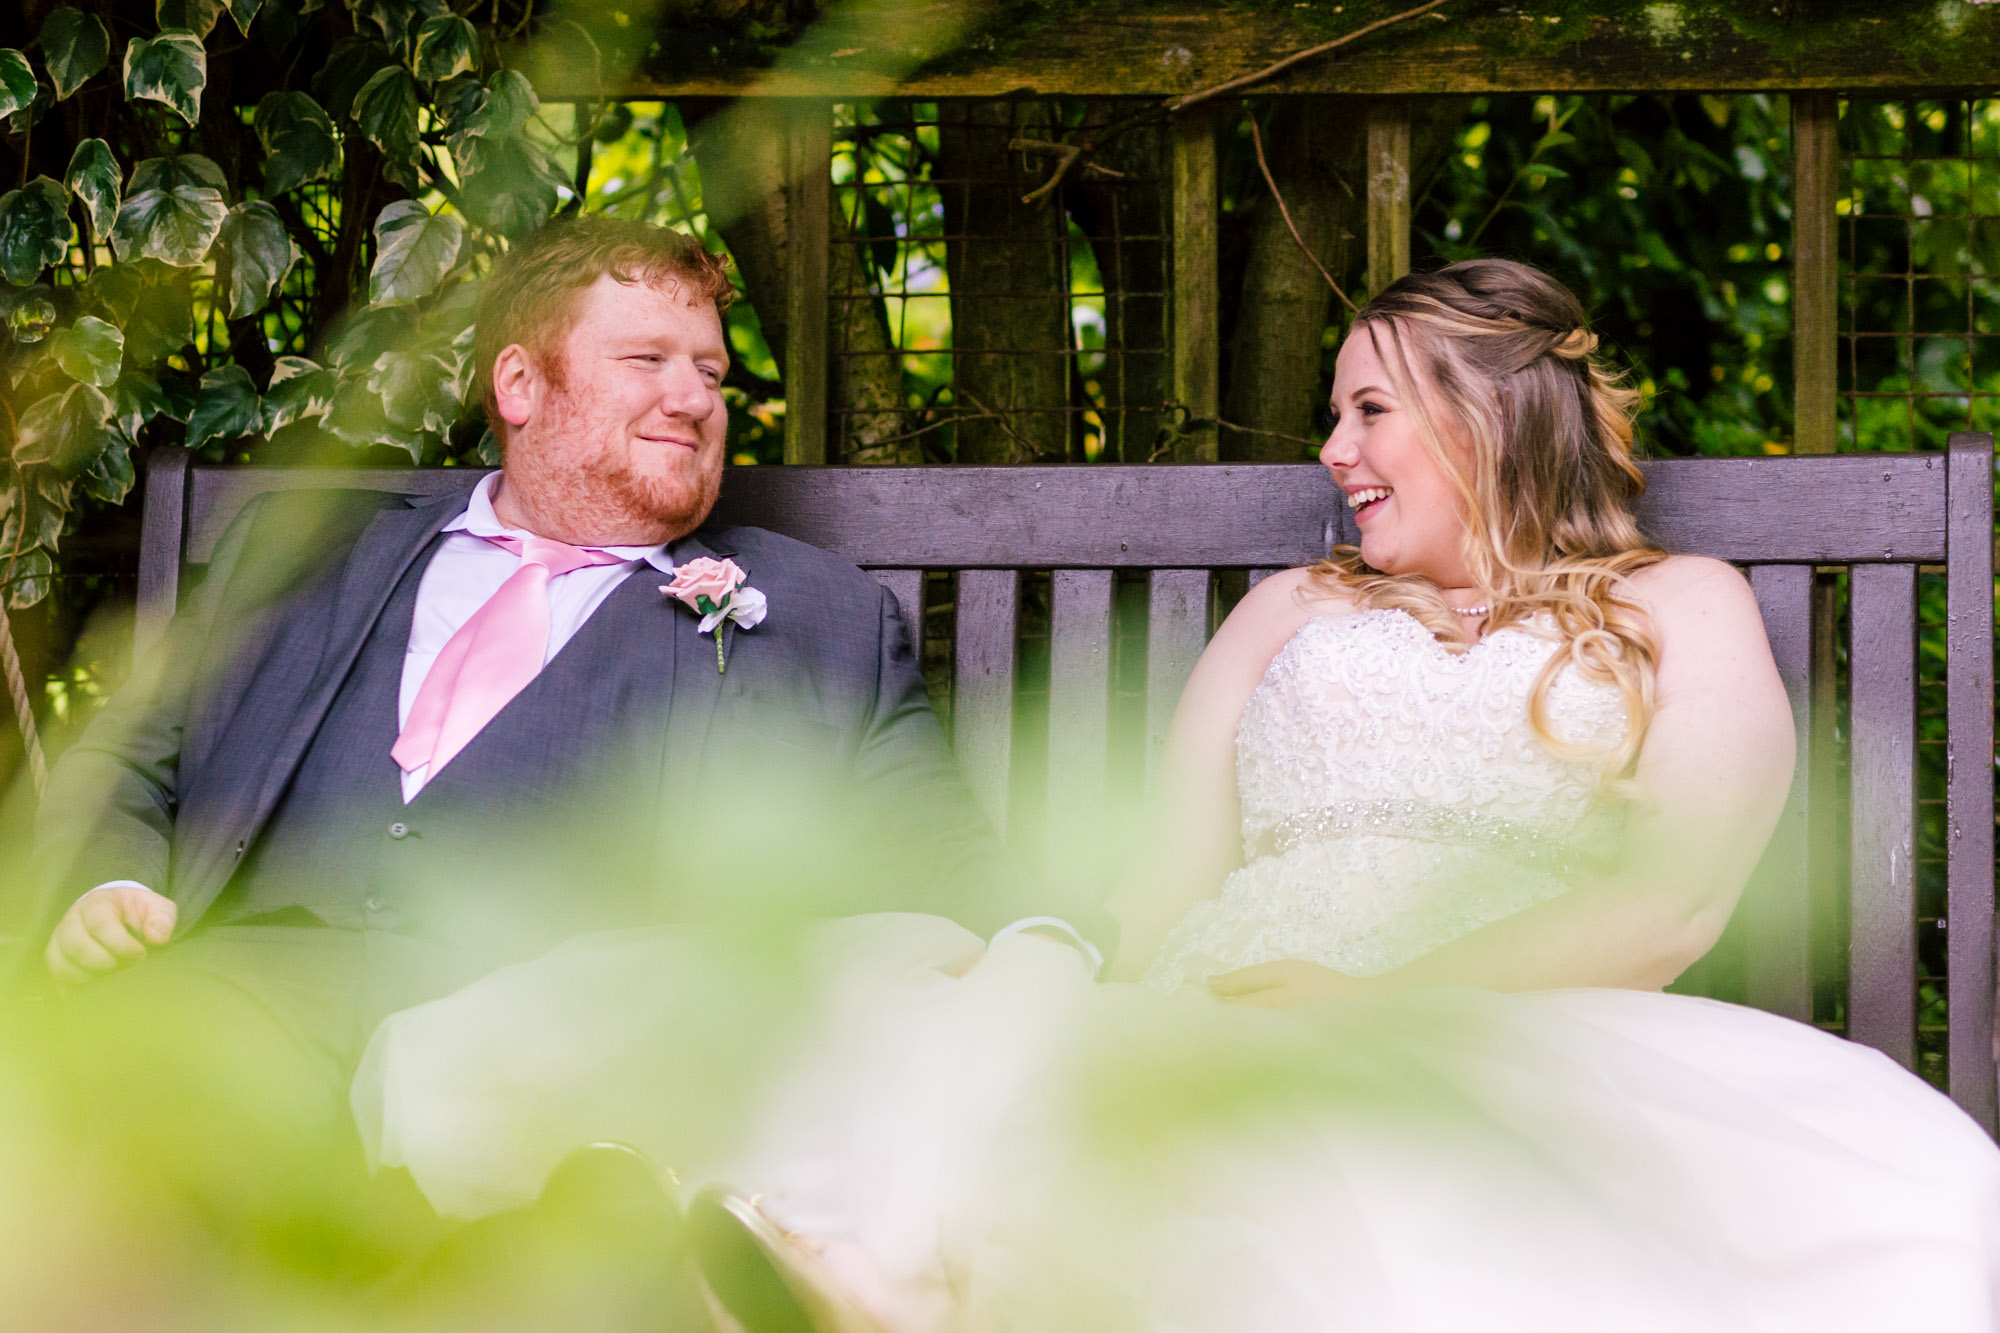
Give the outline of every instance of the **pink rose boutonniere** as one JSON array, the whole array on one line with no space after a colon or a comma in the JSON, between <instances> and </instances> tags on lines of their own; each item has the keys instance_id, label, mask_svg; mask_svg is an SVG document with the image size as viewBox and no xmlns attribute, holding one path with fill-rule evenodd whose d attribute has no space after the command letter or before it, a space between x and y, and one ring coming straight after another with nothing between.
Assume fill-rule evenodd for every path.
<instances>
[{"instance_id":1,"label":"pink rose boutonniere","mask_svg":"<svg viewBox=\"0 0 2000 1333\"><path fill-rule=\"evenodd\" d=\"M747 631L763 621L767 611L766 595L747 584L747 573L731 560L700 557L676 566L672 583L659 586L661 592L682 603L701 616L698 633L715 634L719 675L726 670L723 640L718 628L728 621Z\"/></svg>"}]
</instances>

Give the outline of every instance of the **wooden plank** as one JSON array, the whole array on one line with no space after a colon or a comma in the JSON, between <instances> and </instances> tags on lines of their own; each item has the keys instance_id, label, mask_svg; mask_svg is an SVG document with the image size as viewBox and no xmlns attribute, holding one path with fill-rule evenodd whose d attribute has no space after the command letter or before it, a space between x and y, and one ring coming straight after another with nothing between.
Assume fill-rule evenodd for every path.
<instances>
[{"instance_id":1,"label":"wooden plank","mask_svg":"<svg viewBox=\"0 0 2000 1333\"><path fill-rule=\"evenodd\" d=\"M1850 941L1849 1036L1879 1049L1909 1068L1915 1064L1916 918L1914 859L1916 683L1915 659L1916 571L1910 564L1855 567L1850 576L1850 694L1852 862L1852 927Z\"/></svg>"},{"instance_id":2,"label":"wooden plank","mask_svg":"<svg viewBox=\"0 0 2000 1333\"><path fill-rule=\"evenodd\" d=\"M1360 94L1846 90L1989 86L2000 26L1980 5L1955 9L1948 29L1925 13L1865 8L1833 16L1820 7L1792 7L1780 13L1716 3L1547 12L1508 6L1454 6L1384 31L1328 58L1304 62L1265 90ZM616 82L620 95L640 98L759 95L840 98L1053 95L1113 96L1181 93L1256 72L1283 55L1315 46L1376 15L1350 3L1351 18L1326 5L1217 5L1211 0L1096 0L1090 5L988 7L974 29L964 26L965 7L939 8L910 23L881 6L784 6L764 0L745 11L777 33L811 15L812 27L773 63L760 42L758 60L701 59L700 44L670 30L672 70L643 66ZM589 72L537 71L544 101L592 96Z\"/></svg>"},{"instance_id":3,"label":"wooden plank","mask_svg":"<svg viewBox=\"0 0 2000 1333\"><path fill-rule=\"evenodd\" d=\"M1411 262L1410 109L1406 97L1370 98L1366 114L1368 283L1371 297L1408 272Z\"/></svg>"},{"instance_id":4,"label":"wooden plank","mask_svg":"<svg viewBox=\"0 0 2000 1333\"><path fill-rule=\"evenodd\" d=\"M1193 421L1211 423L1184 429L1173 448L1175 462L1214 461L1219 457L1219 433L1214 423L1220 411L1218 199L1216 165L1216 121L1212 107L1201 106L1176 117L1172 142L1173 172L1173 243L1172 362L1174 399Z\"/></svg>"},{"instance_id":5,"label":"wooden plank","mask_svg":"<svg viewBox=\"0 0 2000 1333\"><path fill-rule=\"evenodd\" d=\"M1116 465L986 468L920 467L731 467L714 521L769 527L864 565L913 568L1013 567L1034 568L1284 567L1315 561L1334 543L1355 541L1351 520L1325 470L1314 464L1232 464L1191 467ZM1945 468L1940 454L1822 456L1645 461L1648 490L1637 509L1642 526L1667 548L1741 562L1846 563L1887 560L1941 563L1945 557ZM466 484L466 469L299 470L195 467L188 502L188 562L204 563L226 523L251 497L265 490L317 486L435 495Z\"/></svg>"},{"instance_id":6,"label":"wooden plank","mask_svg":"<svg viewBox=\"0 0 2000 1333\"><path fill-rule=\"evenodd\" d=\"M786 267L788 328L786 364L783 369L786 397L784 463L792 465L824 464L827 460L828 377L830 368L828 266L831 218L831 105L825 102L803 101L794 109L789 128Z\"/></svg>"},{"instance_id":7,"label":"wooden plank","mask_svg":"<svg viewBox=\"0 0 2000 1333\"><path fill-rule=\"evenodd\" d=\"M1187 680L1207 641L1210 574L1206 569L1163 569L1151 573L1149 587L1146 728L1146 763L1149 779L1155 771L1167 731Z\"/></svg>"},{"instance_id":8,"label":"wooden plank","mask_svg":"<svg viewBox=\"0 0 2000 1333\"><path fill-rule=\"evenodd\" d=\"M1011 777L1011 757L1019 583L1019 573L1013 570L965 570L958 575L956 601L956 646L952 709L954 749L976 801L1002 833L1006 830Z\"/></svg>"},{"instance_id":9,"label":"wooden plank","mask_svg":"<svg viewBox=\"0 0 2000 1333\"><path fill-rule=\"evenodd\" d=\"M917 569L876 569L870 571L875 579L892 593L896 600L917 657L921 660L924 630L924 571Z\"/></svg>"},{"instance_id":10,"label":"wooden plank","mask_svg":"<svg viewBox=\"0 0 2000 1333\"><path fill-rule=\"evenodd\" d=\"M1836 198L1838 190L1837 98L1831 93L1801 93L1792 98L1794 175L1793 222L1793 278L1794 454L1827 454L1835 451L1837 426L1838 260Z\"/></svg>"},{"instance_id":11,"label":"wooden plank","mask_svg":"<svg viewBox=\"0 0 2000 1333\"><path fill-rule=\"evenodd\" d=\"M1947 571L1946 771L1948 1082L1954 1101L1992 1134L1996 1129L1994 897L1993 734L1993 436L1966 432L1950 438L1950 554Z\"/></svg>"},{"instance_id":12,"label":"wooden plank","mask_svg":"<svg viewBox=\"0 0 2000 1333\"><path fill-rule=\"evenodd\" d=\"M145 652L160 640L178 607L179 584L187 526L191 454L185 449L166 445L154 451L147 464L142 517L134 634L134 652ZM226 522L210 537L211 546Z\"/></svg>"},{"instance_id":13,"label":"wooden plank","mask_svg":"<svg viewBox=\"0 0 2000 1333\"><path fill-rule=\"evenodd\" d=\"M1778 669L1791 705L1798 746L1793 780L1782 814L1738 909L1746 945L1745 999L1751 1006L1805 1022L1811 1018L1811 976L1809 942L1810 902L1808 824L1811 767L1810 692L1812 661L1813 566L1807 565L1767 565L1753 568L1751 581Z\"/></svg>"},{"instance_id":14,"label":"wooden plank","mask_svg":"<svg viewBox=\"0 0 2000 1333\"><path fill-rule=\"evenodd\" d=\"M1046 843L1053 857L1074 854L1094 834L1101 831L1106 810L1112 646L1112 604L1114 576L1111 570L1056 570L1052 576L1050 684Z\"/></svg>"}]
</instances>

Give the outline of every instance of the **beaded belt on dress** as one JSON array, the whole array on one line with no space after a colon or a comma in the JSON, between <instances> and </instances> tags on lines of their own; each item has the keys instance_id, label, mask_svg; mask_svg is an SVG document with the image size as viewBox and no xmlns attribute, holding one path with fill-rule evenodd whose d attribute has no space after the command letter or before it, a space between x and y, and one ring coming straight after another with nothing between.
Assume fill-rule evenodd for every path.
<instances>
[{"instance_id":1,"label":"beaded belt on dress","mask_svg":"<svg viewBox=\"0 0 2000 1333\"><path fill-rule=\"evenodd\" d=\"M1246 860L1283 855L1301 846L1349 835L1389 836L1462 845L1501 855L1531 868L1560 876L1572 874L1583 860L1575 846L1522 822L1484 816L1458 808L1405 799L1343 802L1294 815L1245 839Z\"/></svg>"}]
</instances>

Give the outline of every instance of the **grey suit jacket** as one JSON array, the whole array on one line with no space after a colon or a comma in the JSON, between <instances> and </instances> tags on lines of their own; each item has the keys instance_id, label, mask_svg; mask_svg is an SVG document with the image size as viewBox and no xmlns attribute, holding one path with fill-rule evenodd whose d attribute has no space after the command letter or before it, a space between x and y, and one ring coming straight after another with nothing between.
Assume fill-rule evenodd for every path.
<instances>
[{"instance_id":1,"label":"grey suit jacket","mask_svg":"<svg viewBox=\"0 0 2000 1333\"><path fill-rule=\"evenodd\" d=\"M1003 849L971 801L936 721L896 601L867 574L827 553L759 528L709 527L675 544L674 559L730 554L769 598L769 618L753 631L722 630L729 670L717 673L714 640L697 633L696 616L661 596L656 627L622 647L657 660L654 699L631 701L630 748L673 777L674 804L631 836L652 853L648 872L669 879L757 878L757 839L781 819L842 836L820 867L794 855L787 870L824 872L827 910L921 910L951 916L983 934L1012 918L1053 909ZM52 772L37 837L53 911L93 884L124 877L161 889L178 902L182 933L200 921L255 844L394 588L464 503L464 492L433 500L348 493L268 496L234 524L152 663L103 711Z\"/></svg>"}]
</instances>

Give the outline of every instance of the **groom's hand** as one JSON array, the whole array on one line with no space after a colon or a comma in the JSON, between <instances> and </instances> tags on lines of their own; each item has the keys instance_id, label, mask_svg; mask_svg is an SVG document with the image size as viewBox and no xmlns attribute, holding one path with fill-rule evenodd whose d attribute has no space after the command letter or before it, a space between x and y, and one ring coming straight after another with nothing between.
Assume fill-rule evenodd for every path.
<instances>
[{"instance_id":1,"label":"groom's hand","mask_svg":"<svg viewBox=\"0 0 2000 1333\"><path fill-rule=\"evenodd\" d=\"M70 984L123 967L142 959L150 949L165 945L171 938L177 915L176 903L164 896L136 885L115 885L92 890L72 904L50 937L44 960L54 979Z\"/></svg>"},{"instance_id":2,"label":"groom's hand","mask_svg":"<svg viewBox=\"0 0 2000 1333\"><path fill-rule=\"evenodd\" d=\"M1220 1001L1251 1007L1281 1008L1329 1000L1359 993L1366 985L1361 979L1315 964L1299 960L1280 960L1213 976L1208 979L1209 992Z\"/></svg>"}]
</instances>

